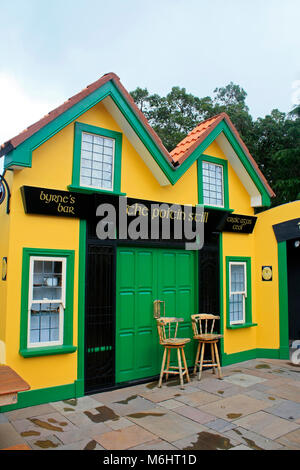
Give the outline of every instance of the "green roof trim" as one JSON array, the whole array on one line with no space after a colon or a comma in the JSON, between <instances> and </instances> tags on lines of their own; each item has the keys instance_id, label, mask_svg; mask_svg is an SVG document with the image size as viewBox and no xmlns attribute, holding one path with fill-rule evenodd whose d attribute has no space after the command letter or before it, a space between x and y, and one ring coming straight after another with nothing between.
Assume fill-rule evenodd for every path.
<instances>
[{"instance_id":1,"label":"green roof trim","mask_svg":"<svg viewBox=\"0 0 300 470\"><path fill-rule=\"evenodd\" d=\"M171 162L169 162L158 144L147 128L113 80L111 79L58 116L51 121L31 136L5 155L4 167L6 169L12 166L25 167L31 167L32 163L32 152L50 138L77 119L84 113L107 97L111 98L149 152L170 183L174 185L191 166L203 153L216 138L223 132L227 138L262 197L262 206L270 206L271 202L269 193L263 183L238 140L225 120L220 121L216 126L180 166L173 167Z\"/></svg>"}]
</instances>

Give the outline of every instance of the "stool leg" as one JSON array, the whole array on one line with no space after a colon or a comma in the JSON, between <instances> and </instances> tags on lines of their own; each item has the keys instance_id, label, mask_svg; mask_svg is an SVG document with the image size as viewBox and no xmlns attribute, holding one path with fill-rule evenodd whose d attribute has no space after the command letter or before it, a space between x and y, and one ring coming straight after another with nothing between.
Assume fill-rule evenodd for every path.
<instances>
[{"instance_id":1,"label":"stool leg","mask_svg":"<svg viewBox=\"0 0 300 470\"><path fill-rule=\"evenodd\" d=\"M182 389L184 388L183 379L182 371L182 367L180 353L180 348L177 348L178 365L180 378L180 384Z\"/></svg>"},{"instance_id":2,"label":"stool leg","mask_svg":"<svg viewBox=\"0 0 300 470\"><path fill-rule=\"evenodd\" d=\"M168 351L167 360L167 370L168 372L169 370L170 360L170 356L171 350L169 347ZM169 373L167 372L166 377L166 381L168 381Z\"/></svg>"},{"instance_id":3,"label":"stool leg","mask_svg":"<svg viewBox=\"0 0 300 470\"><path fill-rule=\"evenodd\" d=\"M189 376L187 364L185 355L184 348L181 348L183 360L184 365L186 373L186 376L187 382L190 382L190 378Z\"/></svg>"},{"instance_id":4,"label":"stool leg","mask_svg":"<svg viewBox=\"0 0 300 470\"><path fill-rule=\"evenodd\" d=\"M211 343L211 352L212 364L213 364L215 364L215 360L214 347L214 343ZM215 368L215 366L214 365L212 366L213 368L213 374L215 374L216 373Z\"/></svg>"},{"instance_id":5,"label":"stool leg","mask_svg":"<svg viewBox=\"0 0 300 470\"><path fill-rule=\"evenodd\" d=\"M202 379L201 378L203 363L204 354L205 348L205 342L201 343L201 352L200 365L198 375L198 380Z\"/></svg>"},{"instance_id":6,"label":"stool leg","mask_svg":"<svg viewBox=\"0 0 300 470\"><path fill-rule=\"evenodd\" d=\"M165 363L166 359L167 349L165 346L164 351L163 357L161 370L160 377L158 387L160 388L162 385L162 381L164 370Z\"/></svg>"},{"instance_id":7,"label":"stool leg","mask_svg":"<svg viewBox=\"0 0 300 470\"><path fill-rule=\"evenodd\" d=\"M198 342L198 345L196 355L195 363L193 372L194 376L196 373L199 360L200 352L200 348L201 344L199 340Z\"/></svg>"},{"instance_id":8,"label":"stool leg","mask_svg":"<svg viewBox=\"0 0 300 470\"><path fill-rule=\"evenodd\" d=\"M218 367L217 365L218 369L219 377L217 378L222 379L221 367L220 366L219 356L218 352L217 343L214 343L215 350L216 360Z\"/></svg>"}]
</instances>

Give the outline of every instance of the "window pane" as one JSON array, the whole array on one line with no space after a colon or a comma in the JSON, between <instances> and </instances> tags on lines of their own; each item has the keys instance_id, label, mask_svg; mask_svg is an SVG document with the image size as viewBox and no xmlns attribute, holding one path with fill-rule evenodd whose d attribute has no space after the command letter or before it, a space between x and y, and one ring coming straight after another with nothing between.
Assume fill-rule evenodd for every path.
<instances>
[{"instance_id":1,"label":"window pane","mask_svg":"<svg viewBox=\"0 0 300 470\"><path fill-rule=\"evenodd\" d=\"M206 162L202 162L203 184L203 200L204 204L224 207L223 181L223 166L212 163Z\"/></svg>"},{"instance_id":2,"label":"window pane","mask_svg":"<svg viewBox=\"0 0 300 470\"><path fill-rule=\"evenodd\" d=\"M113 169L114 147L114 140L112 139L92 134L88 134L83 132L82 135L81 160L80 171L80 185L87 186L103 189L113 189Z\"/></svg>"},{"instance_id":3,"label":"window pane","mask_svg":"<svg viewBox=\"0 0 300 470\"><path fill-rule=\"evenodd\" d=\"M231 323L238 322L242 322L244 318L243 312L244 306L244 304L243 295L239 294L232 294L229 301L230 321Z\"/></svg>"},{"instance_id":4,"label":"window pane","mask_svg":"<svg viewBox=\"0 0 300 470\"><path fill-rule=\"evenodd\" d=\"M62 299L62 261L46 261L34 260L33 267L32 294L33 300L53 299L58 300Z\"/></svg>"},{"instance_id":5,"label":"window pane","mask_svg":"<svg viewBox=\"0 0 300 470\"><path fill-rule=\"evenodd\" d=\"M240 265L236 264L232 264L231 267L231 292L245 292L245 265L240 264Z\"/></svg>"},{"instance_id":6,"label":"window pane","mask_svg":"<svg viewBox=\"0 0 300 470\"><path fill-rule=\"evenodd\" d=\"M32 306L30 316L30 343L41 343L55 341L59 341L59 321L60 309L58 303L53 303L45 304L34 303Z\"/></svg>"}]
</instances>

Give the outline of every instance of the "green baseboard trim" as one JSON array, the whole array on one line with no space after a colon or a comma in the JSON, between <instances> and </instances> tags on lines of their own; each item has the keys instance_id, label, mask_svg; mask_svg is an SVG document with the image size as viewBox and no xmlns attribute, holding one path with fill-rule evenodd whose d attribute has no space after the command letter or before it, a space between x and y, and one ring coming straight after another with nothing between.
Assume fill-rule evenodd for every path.
<instances>
[{"instance_id":1,"label":"green baseboard trim","mask_svg":"<svg viewBox=\"0 0 300 470\"><path fill-rule=\"evenodd\" d=\"M75 386L75 394L76 398L78 398L84 396L84 379L79 379L74 382Z\"/></svg>"},{"instance_id":2,"label":"green baseboard trim","mask_svg":"<svg viewBox=\"0 0 300 470\"><path fill-rule=\"evenodd\" d=\"M269 359L289 359L289 351L284 351L281 349L270 349L258 348L254 349L231 354L223 353L221 359L221 365L224 366L259 358L264 359L262 358Z\"/></svg>"},{"instance_id":3,"label":"green baseboard trim","mask_svg":"<svg viewBox=\"0 0 300 470\"><path fill-rule=\"evenodd\" d=\"M290 352L289 347L282 347L280 348L279 357L281 359L289 359L290 357Z\"/></svg>"},{"instance_id":4,"label":"green baseboard trim","mask_svg":"<svg viewBox=\"0 0 300 470\"><path fill-rule=\"evenodd\" d=\"M18 399L17 404L0 407L0 413L1 413L27 407L59 401L77 397L81 396L83 395L76 395L76 382L72 383L74 384L70 384L59 386L33 390L18 393Z\"/></svg>"}]
</instances>

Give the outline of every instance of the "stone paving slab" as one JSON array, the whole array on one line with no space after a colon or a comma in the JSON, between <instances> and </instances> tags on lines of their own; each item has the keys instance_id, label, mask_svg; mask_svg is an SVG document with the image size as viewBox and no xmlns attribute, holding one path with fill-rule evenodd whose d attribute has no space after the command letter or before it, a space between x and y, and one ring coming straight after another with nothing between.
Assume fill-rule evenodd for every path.
<instances>
[{"instance_id":1,"label":"stone paving slab","mask_svg":"<svg viewBox=\"0 0 300 470\"><path fill-rule=\"evenodd\" d=\"M162 439L172 443L173 441L181 439L189 435L194 434L203 428L201 425L187 418L170 411L166 413L157 414L157 409L154 409L152 414L148 412L140 413L138 417L131 415L127 418L152 433L155 434Z\"/></svg>"},{"instance_id":2,"label":"stone paving slab","mask_svg":"<svg viewBox=\"0 0 300 470\"><path fill-rule=\"evenodd\" d=\"M291 401L286 400L282 400L281 403L277 404L266 410L267 412L286 419L288 420L295 421L300 418L300 403L296 403Z\"/></svg>"},{"instance_id":3,"label":"stone paving slab","mask_svg":"<svg viewBox=\"0 0 300 470\"><path fill-rule=\"evenodd\" d=\"M111 450L123 450L128 449L141 444L155 440L156 436L150 432L136 425L133 425L124 429L113 431L106 433L94 437L94 440L98 442L104 449Z\"/></svg>"},{"instance_id":4,"label":"stone paving slab","mask_svg":"<svg viewBox=\"0 0 300 470\"><path fill-rule=\"evenodd\" d=\"M198 391L187 394L184 395L176 398L176 400L187 405L193 406L196 407L210 403L215 402L222 399L215 394L214 394L203 391Z\"/></svg>"},{"instance_id":5,"label":"stone paving slab","mask_svg":"<svg viewBox=\"0 0 300 470\"><path fill-rule=\"evenodd\" d=\"M142 397L136 395L131 396L126 399L117 401L110 403L109 407L113 412L119 416L125 416L131 413L135 413L151 409L153 406L153 402Z\"/></svg>"},{"instance_id":6,"label":"stone paving slab","mask_svg":"<svg viewBox=\"0 0 300 470\"><path fill-rule=\"evenodd\" d=\"M246 395L241 394L226 398L210 404L198 407L203 411L214 416L230 421L234 420L246 415L251 414L264 409L268 407L272 406L272 404L262 400L257 400Z\"/></svg>"},{"instance_id":7,"label":"stone paving slab","mask_svg":"<svg viewBox=\"0 0 300 470\"><path fill-rule=\"evenodd\" d=\"M179 449L188 451L211 450L228 450L240 444L236 439L231 438L215 432L210 429L204 428L198 432L198 433L173 442L173 445Z\"/></svg>"},{"instance_id":8,"label":"stone paving slab","mask_svg":"<svg viewBox=\"0 0 300 470\"><path fill-rule=\"evenodd\" d=\"M218 431L221 433L223 433L232 429L236 427L236 424L233 422L229 422L220 418L217 418L213 420L205 423L205 426L216 431Z\"/></svg>"},{"instance_id":9,"label":"stone paving slab","mask_svg":"<svg viewBox=\"0 0 300 470\"><path fill-rule=\"evenodd\" d=\"M65 445L61 445L55 449L52 450L104 450L104 449L99 443L92 439L86 438L85 439ZM49 449L47 450L51 450L53 449Z\"/></svg>"},{"instance_id":10,"label":"stone paving slab","mask_svg":"<svg viewBox=\"0 0 300 470\"><path fill-rule=\"evenodd\" d=\"M98 407L101 405L98 401L94 399L90 396L86 396L78 398L72 399L56 402L51 403L52 406L62 414L66 415L66 416L70 413L78 411L83 411Z\"/></svg>"},{"instance_id":11,"label":"stone paving slab","mask_svg":"<svg viewBox=\"0 0 300 470\"><path fill-rule=\"evenodd\" d=\"M225 377L224 379L225 383L226 381L234 385L237 385L244 388L244 387L248 387L258 384L256 383L261 383L266 381L266 378L263 378L255 376L249 374L239 373L235 373L230 376Z\"/></svg>"},{"instance_id":12,"label":"stone paving slab","mask_svg":"<svg viewBox=\"0 0 300 470\"><path fill-rule=\"evenodd\" d=\"M53 407L51 402L51 404L46 404L38 405L30 407L23 408L11 411L5 413L6 419L7 417L10 422L17 420L28 418L35 417L52 413L57 412L57 410Z\"/></svg>"},{"instance_id":13,"label":"stone paving slab","mask_svg":"<svg viewBox=\"0 0 300 470\"><path fill-rule=\"evenodd\" d=\"M240 443L249 447L253 450L273 450L282 449L283 447L281 444L270 439L268 439L258 434L240 427L236 427L233 429L222 433L226 436L238 440Z\"/></svg>"},{"instance_id":14,"label":"stone paving slab","mask_svg":"<svg viewBox=\"0 0 300 470\"><path fill-rule=\"evenodd\" d=\"M184 405L173 410L176 413L198 423L203 424L207 423L211 421L213 417L210 415L198 409L191 406Z\"/></svg>"},{"instance_id":15,"label":"stone paving slab","mask_svg":"<svg viewBox=\"0 0 300 470\"><path fill-rule=\"evenodd\" d=\"M179 450L175 446L165 441L159 439L154 441L153 441L133 447L129 450L145 450L143 451L152 450Z\"/></svg>"},{"instance_id":16,"label":"stone paving slab","mask_svg":"<svg viewBox=\"0 0 300 470\"><path fill-rule=\"evenodd\" d=\"M285 446L295 449L300 450L300 428L296 429L298 430L293 431L282 436L278 439L277 438L277 442L282 444Z\"/></svg>"},{"instance_id":17,"label":"stone paving slab","mask_svg":"<svg viewBox=\"0 0 300 470\"><path fill-rule=\"evenodd\" d=\"M58 437L53 434L43 437L33 437L29 438L26 440L31 449L36 450L53 450L63 445L63 443Z\"/></svg>"},{"instance_id":18,"label":"stone paving slab","mask_svg":"<svg viewBox=\"0 0 300 470\"><path fill-rule=\"evenodd\" d=\"M1 449L21 444L25 444L26 443L24 439L20 435L12 425L11 423L7 422L3 423L0 423L0 449Z\"/></svg>"},{"instance_id":19,"label":"stone paving slab","mask_svg":"<svg viewBox=\"0 0 300 470\"><path fill-rule=\"evenodd\" d=\"M254 389L250 388L252 389L244 390L244 394L253 398L260 400L271 401L269 402L273 405L271 406L278 405L284 401L284 400L278 397L274 396L272 396L264 391L257 390L257 388Z\"/></svg>"},{"instance_id":20,"label":"stone paving slab","mask_svg":"<svg viewBox=\"0 0 300 470\"><path fill-rule=\"evenodd\" d=\"M60 413L55 412L49 414L35 417L17 420L12 422L13 427L19 432L21 436L25 438L33 436L41 437L45 437L51 434L57 433L61 434L70 431L76 430L76 427Z\"/></svg>"},{"instance_id":21,"label":"stone paving slab","mask_svg":"<svg viewBox=\"0 0 300 470\"><path fill-rule=\"evenodd\" d=\"M300 403L300 394L299 389L298 387L294 387L290 385L282 385L277 387L269 389L268 393L272 395L275 395L281 398L299 403Z\"/></svg>"},{"instance_id":22,"label":"stone paving slab","mask_svg":"<svg viewBox=\"0 0 300 470\"><path fill-rule=\"evenodd\" d=\"M167 400L160 402L157 403L158 406L161 406L165 408L170 410L175 409L182 406L182 404L181 402L174 399L170 399L168 400Z\"/></svg>"}]
</instances>

